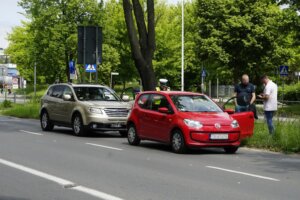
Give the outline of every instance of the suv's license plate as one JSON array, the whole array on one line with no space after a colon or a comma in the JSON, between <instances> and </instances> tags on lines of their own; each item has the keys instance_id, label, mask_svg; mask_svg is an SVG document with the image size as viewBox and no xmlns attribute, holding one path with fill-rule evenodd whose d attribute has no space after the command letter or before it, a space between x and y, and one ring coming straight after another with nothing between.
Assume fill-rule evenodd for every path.
<instances>
[{"instance_id":1,"label":"suv's license plate","mask_svg":"<svg viewBox=\"0 0 300 200\"><path fill-rule=\"evenodd\" d=\"M119 123L115 123L117 124L111 124L111 127L114 128L119 128L123 126Z\"/></svg>"},{"instance_id":2,"label":"suv's license plate","mask_svg":"<svg viewBox=\"0 0 300 200\"><path fill-rule=\"evenodd\" d=\"M217 140L227 140L228 138L228 134L210 134L210 139Z\"/></svg>"}]
</instances>

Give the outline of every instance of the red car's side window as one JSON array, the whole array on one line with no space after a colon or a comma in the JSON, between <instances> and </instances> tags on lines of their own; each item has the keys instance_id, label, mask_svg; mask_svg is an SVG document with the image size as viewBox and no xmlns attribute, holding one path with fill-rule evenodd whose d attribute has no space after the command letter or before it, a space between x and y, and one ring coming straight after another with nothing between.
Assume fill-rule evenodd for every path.
<instances>
[{"instance_id":1,"label":"red car's side window","mask_svg":"<svg viewBox=\"0 0 300 200\"><path fill-rule=\"evenodd\" d=\"M142 95L139 97L138 104L139 107L145 109L149 109L149 99L150 95L149 94L146 94Z\"/></svg>"}]
</instances>

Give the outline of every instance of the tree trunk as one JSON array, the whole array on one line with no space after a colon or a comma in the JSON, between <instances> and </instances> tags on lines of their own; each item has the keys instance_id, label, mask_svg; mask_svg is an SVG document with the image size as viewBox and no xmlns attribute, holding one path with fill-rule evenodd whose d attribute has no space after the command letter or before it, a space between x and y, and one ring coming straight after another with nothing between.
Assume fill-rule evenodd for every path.
<instances>
[{"instance_id":1,"label":"tree trunk","mask_svg":"<svg viewBox=\"0 0 300 200\"><path fill-rule=\"evenodd\" d=\"M138 0L132 0L132 4L129 0L123 0L123 6L128 34L131 47L132 56L134 60L137 69L141 78L144 91L155 90L156 84L156 79L154 71L152 62L153 56L155 49L155 37L154 4L154 0L147 0L147 18L148 26L146 26L143 8ZM133 18L133 14L134 12L135 20ZM137 26L138 32L136 29ZM135 25L134 20L136 23Z\"/></svg>"}]
</instances>

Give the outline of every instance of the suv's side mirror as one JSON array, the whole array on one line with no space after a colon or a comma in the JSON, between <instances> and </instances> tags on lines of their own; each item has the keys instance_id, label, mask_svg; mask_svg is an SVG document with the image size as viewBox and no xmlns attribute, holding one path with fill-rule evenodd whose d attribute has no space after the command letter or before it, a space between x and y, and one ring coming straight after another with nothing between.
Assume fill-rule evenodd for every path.
<instances>
[{"instance_id":1,"label":"suv's side mirror","mask_svg":"<svg viewBox=\"0 0 300 200\"><path fill-rule=\"evenodd\" d=\"M130 99L128 95L123 95L122 100L125 101L129 101Z\"/></svg>"},{"instance_id":2,"label":"suv's side mirror","mask_svg":"<svg viewBox=\"0 0 300 200\"><path fill-rule=\"evenodd\" d=\"M66 101L70 101L72 98L73 97L69 94L64 94L63 96L63 100Z\"/></svg>"},{"instance_id":3,"label":"suv's side mirror","mask_svg":"<svg viewBox=\"0 0 300 200\"><path fill-rule=\"evenodd\" d=\"M165 107L162 107L157 110L161 113L165 113L165 114L169 113L169 109Z\"/></svg>"},{"instance_id":4,"label":"suv's side mirror","mask_svg":"<svg viewBox=\"0 0 300 200\"><path fill-rule=\"evenodd\" d=\"M225 109L224 112L227 112L229 114L234 114L236 112L232 109Z\"/></svg>"}]
</instances>

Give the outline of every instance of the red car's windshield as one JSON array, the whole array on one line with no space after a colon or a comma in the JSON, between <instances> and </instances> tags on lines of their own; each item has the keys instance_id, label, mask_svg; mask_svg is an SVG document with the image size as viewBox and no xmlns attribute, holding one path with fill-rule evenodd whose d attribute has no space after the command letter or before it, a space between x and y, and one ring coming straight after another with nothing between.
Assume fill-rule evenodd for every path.
<instances>
[{"instance_id":1,"label":"red car's windshield","mask_svg":"<svg viewBox=\"0 0 300 200\"><path fill-rule=\"evenodd\" d=\"M223 112L220 107L219 107L210 99L203 95L172 95L171 98L173 102L179 111L184 112Z\"/></svg>"}]
</instances>

